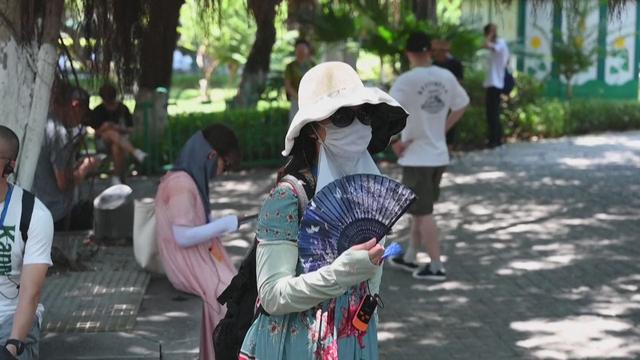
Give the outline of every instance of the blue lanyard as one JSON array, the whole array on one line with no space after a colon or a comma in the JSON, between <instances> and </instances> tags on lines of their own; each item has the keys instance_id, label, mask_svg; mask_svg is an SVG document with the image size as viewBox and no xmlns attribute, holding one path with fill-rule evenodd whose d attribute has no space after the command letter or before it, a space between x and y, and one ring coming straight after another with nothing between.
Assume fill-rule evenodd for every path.
<instances>
[{"instance_id":1,"label":"blue lanyard","mask_svg":"<svg viewBox=\"0 0 640 360\"><path fill-rule=\"evenodd\" d=\"M6 196L5 195L4 206L2 212L0 216L0 230L4 228L4 223L7 213L12 194L13 188L12 184L8 184L8 190Z\"/></svg>"}]
</instances>

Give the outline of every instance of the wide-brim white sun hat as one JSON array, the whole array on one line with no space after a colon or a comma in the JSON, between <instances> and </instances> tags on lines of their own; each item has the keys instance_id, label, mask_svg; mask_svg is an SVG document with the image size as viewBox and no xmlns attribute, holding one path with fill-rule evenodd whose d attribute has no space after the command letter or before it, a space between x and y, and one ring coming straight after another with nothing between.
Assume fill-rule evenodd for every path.
<instances>
[{"instance_id":1,"label":"wide-brim white sun hat","mask_svg":"<svg viewBox=\"0 0 640 360\"><path fill-rule=\"evenodd\" d=\"M373 87L365 87L355 70L348 64L341 62L326 62L317 65L309 70L301 79L298 92L298 101L299 109L292 121L285 138L285 147L282 154L288 156L294 144L295 139L306 124L327 119L342 107L351 107L366 104L370 104L375 106L369 113L371 118L372 138L368 148L370 154L385 150L392 136L398 133L405 127L408 114L397 101L384 91Z\"/></svg>"}]
</instances>

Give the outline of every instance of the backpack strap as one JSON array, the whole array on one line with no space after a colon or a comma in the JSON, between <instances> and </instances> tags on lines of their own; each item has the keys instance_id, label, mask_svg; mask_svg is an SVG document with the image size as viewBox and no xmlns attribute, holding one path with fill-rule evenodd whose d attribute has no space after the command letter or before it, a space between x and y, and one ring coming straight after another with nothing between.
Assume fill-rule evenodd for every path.
<instances>
[{"instance_id":1,"label":"backpack strap","mask_svg":"<svg viewBox=\"0 0 640 360\"><path fill-rule=\"evenodd\" d=\"M35 200L34 194L30 192L23 189L22 202L22 209L19 228L21 233L22 238L26 245L28 238L28 232L30 225L34 206Z\"/></svg>"},{"instance_id":2,"label":"backpack strap","mask_svg":"<svg viewBox=\"0 0 640 360\"><path fill-rule=\"evenodd\" d=\"M292 186L294 191L298 197L299 201L298 203L299 207L299 217L301 217L308 204L309 200L307 193L304 188L303 180L300 180L292 175L285 175L280 181L288 184Z\"/></svg>"}]
</instances>

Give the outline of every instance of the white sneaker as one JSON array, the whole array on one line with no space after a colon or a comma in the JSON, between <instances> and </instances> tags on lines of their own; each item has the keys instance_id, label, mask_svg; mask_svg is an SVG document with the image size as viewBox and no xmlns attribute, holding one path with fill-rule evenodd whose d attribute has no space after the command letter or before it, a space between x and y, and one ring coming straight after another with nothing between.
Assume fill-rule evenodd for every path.
<instances>
[{"instance_id":1,"label":"white sneaker","mask_svg":"<svg viewBox=\"0 0 640 360\"><path fill-rule=\"evenodd\" d=\"M133 154L134 158L140 163L143 163L148 154L141 150L140 149L136 149Z\"/></svg>"}]
</instances>

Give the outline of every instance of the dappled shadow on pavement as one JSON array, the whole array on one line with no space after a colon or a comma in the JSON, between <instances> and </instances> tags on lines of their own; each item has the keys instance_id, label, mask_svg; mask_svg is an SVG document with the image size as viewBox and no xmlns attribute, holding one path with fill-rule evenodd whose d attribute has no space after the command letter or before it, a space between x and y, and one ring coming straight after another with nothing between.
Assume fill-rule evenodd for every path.
<instances>
[{"instance_id":1,"label":"dappled shadow on pavement","mask_svg":"<svg viewBox=\"0 0 640 360\"><path fill-rule=\"evenodd\" d=\"M638 240L640 229L640 132L564 139L541 144L514 144L498 150L468 154L454 164L444 179L442 201L436 207L437 219L441 228L449 280L440 284L414 280L408 274L386 267L383 283L383 297L387 306L380 314L380 348L384 359L468 359L481 358L502 359L529 358L552 359L585 358L640 358L640 274ZM397 241L407 241L409 220L403 219L393 237ZM399 169L390 166L387 173L399 177Z\"/></svg>"},{"instance_id":2,"label":"dappled shadow on pavement","mask_svg":"<svg viewBox=\"0 0 640 360\"><path fill-rule=\"evenodd\" d=\"M382 359L521 359L640 358L640 272L638 242L640 227L640 132L561 139L537 144L513 144L497 150L468 153L454 163L444 178L442 197L436 208L448 273L448 282L437 283L415 280L408 274L385 266L381 295L386 305L380 312L379 339ZM152 282L141 308L134 334L113 333L111 341L92 341L81 336L63 343L57 340L63 335L48 334L51 344L63 344L55 348L63 350L69 343L104 344L105 354L114 345L124 353L151 356L159 351L158 344L166 337L176 340L163 344L163 352L172 354L171 358L192 358L197 349L200 304L198 299L185 297L178 301L167 282ZM274 169L258 169L221 176L211 187L212 207L216 215L256 213L276 180ZM253 239L255 227L253 223L222 239L235 262L239 263ZM407 243L409 219L403 216L388 240ZM143 180L144 184L135 186L137 197L153 195L157 179ZM382 171L399 180L401 170L396 165L385 165ZM420 261L427 261L425 254L420 254Z\"/></svg>"}]
</instances>

